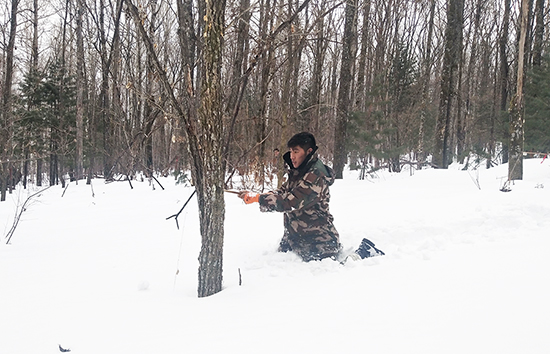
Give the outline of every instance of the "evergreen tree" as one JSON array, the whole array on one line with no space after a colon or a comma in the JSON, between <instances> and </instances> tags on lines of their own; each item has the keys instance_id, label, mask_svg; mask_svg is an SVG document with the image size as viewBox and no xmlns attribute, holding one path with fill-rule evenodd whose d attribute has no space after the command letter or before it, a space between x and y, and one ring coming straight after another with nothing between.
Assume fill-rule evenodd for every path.
<instances>
[{"instance_id":1,"label":"evergreen tree","mask_svg":"<svg viewBox=\"0 0 550 354\"><path fill-rule=\"evenodd\" d=\"M19 149L15 152L26 159L30 153L39 158L49 155L50 169L50 185L57 184L61 173L72 171L74 167L75 131L76 96L75 81L58 62L54 61L50 64L45 72L32 71L25 76L20 86L21 92L18 102L18 119L15 123L16 138Z\"/></svg>"},{"instance_id":2,"label":"evergreen tree","mask_svg":"<svg viewBox=\"0 0 550 354\"><path fill-rule=\"evenodd\" d=\"M542 65L534 67L529 74L529 78L525 85L525 150L535 152L550 152L550 56L545 55Z\"/></svg>"}]
</instances>

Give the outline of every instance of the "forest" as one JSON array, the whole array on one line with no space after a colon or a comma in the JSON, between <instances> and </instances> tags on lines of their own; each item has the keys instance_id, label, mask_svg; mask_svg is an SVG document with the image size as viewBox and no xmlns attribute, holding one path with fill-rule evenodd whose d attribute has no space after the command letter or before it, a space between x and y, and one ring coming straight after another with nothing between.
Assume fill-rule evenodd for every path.
<instances>
[{"instance_id":1,"label":"forest","mask_svg":"<svg viewBox=\"0 0 550 354\"><path fill-rule=\"evenodd\" d=\"M336 178L343 178L344 168L360 169L361 179L380 168L399 173L405 164L418 169L428 166L445 169L455 161L473 169L508 163L508 181L522 179L524 156L546 155L550 146L550 58L548 54L548 3L543 0L335 0L234 0L169 0L57 0L43 3L36 0L8 0L0 9L0 202L16 187L68 186L68 181L127 181L173 175L176 180L192 184L197 197L202 245L199 257L199 296L208 296L221 290L225 207L224 194L239 177L243 188L260 191L282 182L283 165L274 152L286 150L286 141L297 132L309 131L317 137L320 159L333 167Z\"/></svg>"},{"instance_id":2,"label":"forest","mask_svg":"<svg viewBox=\"0 0 550 354\"><path fill-rule=\"evenodd\" d=\"M287 139L298 131L310 131L318 138L320 156L334 167L339 178L346 163L365 172L382 167L399 172L404 163L445 168L454 160L463 161L473 156L485 159L487 166L508 162L514 98L518 91L518 68L521 61L523 105L519 112L524 126L524 152L547 153L550 147L549 110L548 3L543 0L447 0L356 0L344 1L322 0L287 1L267 0L220 1L222 39L218 64L219 82L219 143L222 154L216 157L225 174L255 175L254 184L263 189L275 148L284 151ZM189 125L201 121L201 105L206 95L202 87L207 71L207 2L188 0L163 1L153 0L60 0L47 4L34 0L10 0L1 7L1 104L0 147L2 199L15 184L53 185L96 176L112 179L133 178L138 171L148 176L174 174L179 178L187 178L195 151L189 148ZM520 47L523 4L526 10L524 45ZM191 134L202 137L208 131L197 125Z\"/></svg>"}]
</instances>

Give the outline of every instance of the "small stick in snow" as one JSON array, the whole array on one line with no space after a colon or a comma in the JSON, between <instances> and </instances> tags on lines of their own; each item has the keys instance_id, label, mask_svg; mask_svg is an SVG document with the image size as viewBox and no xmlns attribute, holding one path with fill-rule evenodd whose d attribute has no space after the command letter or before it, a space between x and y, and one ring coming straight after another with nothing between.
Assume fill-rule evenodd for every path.
<instances>
[{"instance_id":1,"label":"small stick in snow","mask_svg":"<svg viewBox=\"0 0 550 354\"><path fill-rule=\"evenodd\" d=\"M26 199L18 213L16 211L16 214L14 218L14 222L11 228L5 237L7 240L6 244L9 244L11 239L20 220L22 213L27 210L26 209L27 203L34 197L41 194L43 192L51 187L52 186L49 186L31 195Z\"/></svg>"}]
</instances>

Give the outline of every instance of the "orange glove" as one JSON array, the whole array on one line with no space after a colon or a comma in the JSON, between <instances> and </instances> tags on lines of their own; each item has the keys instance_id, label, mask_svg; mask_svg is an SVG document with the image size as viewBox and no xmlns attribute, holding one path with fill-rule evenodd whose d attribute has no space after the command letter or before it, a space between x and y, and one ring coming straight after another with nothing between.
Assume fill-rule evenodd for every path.
<instances>
[{"instance_id":1,"label":"orange glove","mask_svg":"<svg viewBox=\"0 0 550 354\"><path fill-rule=\"evenodd\" d=\"M245 192L241 192L240 194L239 192L239 197L247 204L251 204L255 202L259 202L259 194L255 193Z\"/></svg>"}]
</instances>

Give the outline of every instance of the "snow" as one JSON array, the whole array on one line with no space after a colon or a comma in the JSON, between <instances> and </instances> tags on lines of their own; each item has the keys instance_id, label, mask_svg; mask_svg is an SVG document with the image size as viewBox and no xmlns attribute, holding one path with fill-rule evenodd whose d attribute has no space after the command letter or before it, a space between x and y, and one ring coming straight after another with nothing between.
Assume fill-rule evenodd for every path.
<instances>
[{"instance_id":1,"label":"snow","mask_svg":"<svg viewBox=\"0 0 550 354\"><path fill-rule=\"evenodd\" d=\"M457 164L446 170L424 170L391 175L382 171L361 182L353 170L331 188L331 209L346 252L355 249L365 236L387 255L341 265L331 260L303 263L294 255L275 252L282 233L282 214L259 212L257 205L246 205L233 194L226 193L224 265L224 291L208 298L197 298L197 274L200 239L196 198L191 201L179 218L180 231L169 216L177 212L193 191L169 178L160 179L165 191L155 183L134 181L132 190L127 182L108 183L95 179L92 186L71 183L64 194L60 187L49 188L31 201L9 245L0 242L0 354L59 353L58 344L76 354L259 353L481 353L550 353L550 256L550 162L532 158L524 162L524 180L513 183L509 193L500 192L507 175L507 166L463 172ZM17 189L0 206L0 228L4 236L12 226L15 209L38 187L28 191Z\"/></svg>"}]
</instances>

